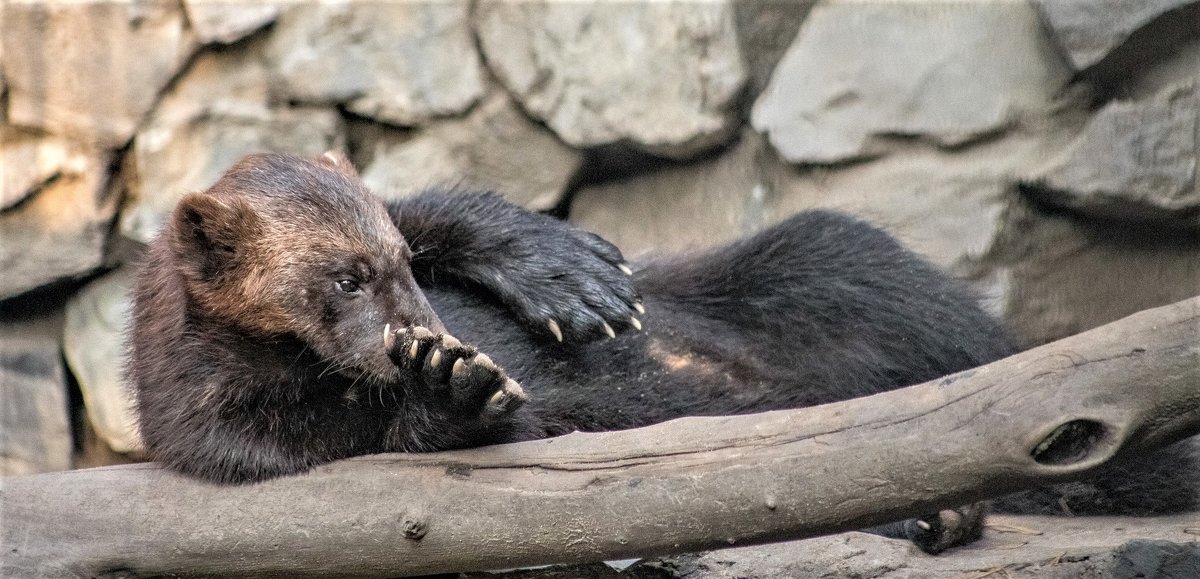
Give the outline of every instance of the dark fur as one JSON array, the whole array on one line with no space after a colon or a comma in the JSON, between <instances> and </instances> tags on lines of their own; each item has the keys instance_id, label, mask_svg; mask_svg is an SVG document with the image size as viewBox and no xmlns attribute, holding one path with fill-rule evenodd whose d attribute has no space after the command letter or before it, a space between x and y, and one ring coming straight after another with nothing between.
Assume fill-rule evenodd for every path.
<instances>
[{"instance_id":1,"label":"dark fur","mask_svg":"<svg viewBox=\"0 0 1200 579\"><path fill-rule=\"evenodd\" d=\"M621 253L600 238L553 219L524 211L492 195L431 192L385 206L364 189L344 158L309 159L260 154L242 161L207 193L186 197L149 253L136 288L128 377L136 392L143 437L151 456L170 467L211 481L239 483L296 473L341 457L391 451L428 451L557 435L574 430L624 429L689 415L732 414L815 405L907 386L995 360L1015 351L999 325L976 306L974 296L881 231L857 219L826 211L804 212L749 238L696 255L667 258L638 265L632 280L620 271ZM406 362L413 335L403 332L391 349L383 345L383 327L421 326L453 335L469 345L445 352L470 362L471 380L429 374L437 337L421 342L418 360ZM507 372L530 396L523 408L511 391L499 411L487 401L504 387ZM359 282L362 291L351 298L336 284L347 277ZM480 361L471 345L490 356L503 370ZM557 321L565 342L559 344L546 324ZM604 336L604 324L620 334L613 340ZM630 330L636 316L646 330Z\"/></svg>"}]
</instances>

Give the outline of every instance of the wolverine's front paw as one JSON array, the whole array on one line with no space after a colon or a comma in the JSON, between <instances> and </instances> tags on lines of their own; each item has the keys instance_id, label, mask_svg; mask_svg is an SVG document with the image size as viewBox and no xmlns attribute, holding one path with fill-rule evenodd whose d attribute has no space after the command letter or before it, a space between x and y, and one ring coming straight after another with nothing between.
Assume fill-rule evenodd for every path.
<instances>
[{"instance_id":1,"label":"wolverine's front paw","mask_svg":"<svg viewBox=\"0 0 1200 579\"><path fill-rule=\"evenodd\" d=\"M528 399L521 387L486 355L446 334L436 334L426 328L418 326L410 328L402 328L391 333L388 345L394 362L430 391L436 399L447 404L457 412L480 416L485 419L501 417L519 408Z\"/></svg>"},{"instance_id":2,"label":"wolverine's front paw","mask_svg":"<svg viewBox=\"0 0 1200 579\"><path fill-rule=\"evenodd\" d=\"M492 289L506 306L537 334L558 342L581 342L614 337L622 331L642 329L640 316L646 311L633 284L633 272L617 248L598 236L558 221L545 219L536 230L523 231L521 237L506 246L509 255L499 254L490 274L480 276L483 284Z\"/></svg>"}]
</instances>

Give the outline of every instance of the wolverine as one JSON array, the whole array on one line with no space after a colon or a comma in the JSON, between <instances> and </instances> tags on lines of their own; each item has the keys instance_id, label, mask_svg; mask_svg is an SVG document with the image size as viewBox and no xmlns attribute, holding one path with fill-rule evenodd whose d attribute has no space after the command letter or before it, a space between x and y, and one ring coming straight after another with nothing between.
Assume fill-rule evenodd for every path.
<instances>
[{"instance_id":1,"label":"wolverine","mask_svg":"<svg viewBox=\"0 0 1200 579\"><path fill-rule=\"evenodd\" d=\"M630 263L607 241L562 221L521 209L490 193L433 190L386 203L368 191L345 156L329 153L315 158L260 153L241 160L207 191L184 196L147 252L136 282L126 374L135 396L142 437L151 458L177 471L217 483L248 483L301 472L336 459L382 452L426 452L542 438L570 432L634 428L683 416L736 414L817 405L920 383L996 360L1015 351L1003 328L965 287L863 220L829 211L805 211L745 239L712 249ZM978 535L977 513L959 530L939 528L937 516L906 525L903 532L931 552Z\"/></svg>"}]
</instances>

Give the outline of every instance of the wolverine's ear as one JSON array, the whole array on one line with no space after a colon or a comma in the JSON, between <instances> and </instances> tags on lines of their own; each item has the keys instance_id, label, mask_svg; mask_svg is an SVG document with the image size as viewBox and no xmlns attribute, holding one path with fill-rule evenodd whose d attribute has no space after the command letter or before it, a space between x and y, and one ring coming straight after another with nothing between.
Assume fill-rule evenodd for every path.
<instances>
[{"instance_id":1,"label":"wolverine's ear","mask_svg":"<svg viewBox=\"0 0 1200 579\"><path fill-rule=\"evenodd\" d=\"M358 177L359 175L350 160L342 153L334 150L330 150L317 157L318 161L336 169L351 176Z\"/></svg>"},{"instance_id":2,"label":"wolverine's ear","mask_svg":"<svg viewBox=\"0 0 1200 579\"><path fill-rule=\"evenodd\" d=\"M197 278L207 280L213 278L233 265L240 247L244 247L247 241L255 236L259 226L257 216L251 207L241 199L233 198L222 200L208 194L194 193L185 196L178 204L173 215L174 234L173 245L176 254Z\"/></svg>"}]
</instances>

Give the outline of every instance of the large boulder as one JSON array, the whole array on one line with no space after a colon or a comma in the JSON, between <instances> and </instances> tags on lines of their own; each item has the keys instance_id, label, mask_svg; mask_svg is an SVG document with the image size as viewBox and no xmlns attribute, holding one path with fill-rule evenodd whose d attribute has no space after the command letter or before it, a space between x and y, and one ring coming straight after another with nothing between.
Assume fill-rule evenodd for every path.
<instances>
[{"instance_id":1,"label":"large boulder","mask_svg":"<svg viewBox=\"0 0 1200 579\"><path fill-rule=\"evenodd\" d=\"M1100 216L1132 220L1152 220L1173 219L1200 224L1200 83L1199 79L1190 83L1173 87L1146 101L1109 103L1094 116L1073 143L1029 178L1031 187L1050 202Z\"/></svg>"},{"instance_id":2,"label":"large boulder","mask_svg":"<svg viewBox=\"0 0 1200 579\"><path fill-rule=\"evenodd\" d=\"M735 104L746 78L737 43L731 2L679 3L650 2L638 3L512 2L485 0L477 6L475 26L487 61L501 81L531 114L544 122L567 143L578 148L624 143L658 154L683 159L729 139L736 128Z\"/></svg>"},{"instance_id":3,"label":"large boulder","mask_svg":"<svg viewBox=\"0 0 1200 579\"><path fill-rule=\"evenodd\" d=\"M1045 34L1032 7L1020 2L935 2L910 0L893 2L834 1L817 4L802 25L794 43L777 66L770 83L752 108L752 123L789 162L829 164L878 156L887 151L887 137L917 136L940 145L955 146L1001 131L1012 125L1046 113L1071 72Z\"/></svg>"},{"instance_id":4,"label":"large boulder","mask_svg":"<svg viewBox=\"0 0 1200 579\"><path fill-rule=\"evenodd\" d=\"M61 280L84 276L105 264L106 241L117 209L118 198L107 185L108 153L71 146L62 140L35 133L20 132L6 128L0 138L0 166L4 167L4 202L0 208L0 258L0 301Z\"/></svg>"},{"instance_id":5,"label":"large boulder","mask_svg":"<svg viewBox=\"0 0 1200 579\"><path fill-rule=\"evenodd\" d=\"M131 306L128 293L134 275L131 268L117 270L91 282L68 301L63 332L63 354L80 388L87 417L96 434L111 450L121 453L129 453L142 449L132 399L123 386L122 365L124 350L123 332L127 323Z\"/></svg>"},{"instance_id":6,"label":"large boulder","mask_svg":"<svg viewBox=\"0 0 1200 579\"><path fill-rule=\"evenodd\" d=\"M189 69L163 98L135 139L127 160L127 198L120 218L119 231L126 238L143 243L151 241L165 218L184 194L207 189L234 163L248 153L274 151L313 155L343 146L343 121L333 108L273 105L270 80L262 58L260 43L253 42L242 50L207 52L197 57Z\"/></svg>"},{"instance_id":7,"label":"large boulder","mask_svg":"<svg viewBox=\"0 0 1200 579\"><path fill-rule=\"evenodd\" d=\"M0 40L4 45L4 72L9 93L8 118L12 123L67 135L99 148L117 148L125 145L162 90L198 46L179 2L168 0L116 0L103 2L5 2L4 18L0 23Z\"/></svg>"},{"instance_id":8,"label":"large boulder","mask_svg":"<svg viewBox=\"0 0 1200 579\"><path fill-rule=\"evenodd\" d=\"M381 129L375 130L359 145L363 179L374 192L388 198L401 197L431 186L446 186L497 191L511 201L535 210L551 209L557 205L582 161L582 153L565 145L543 127L529 119L505 93L497 91L462 119L451 119L433 122L416 132Z\"/></svg>"},{"instance_id":9,"label":"large boulder","mask_svg":"<svg viewBox=\"0 0 1200 579\"><path fill-rule=\"evenodd\" d=\"M484 95L484 78L482 66L474 45L468 20L469 2L338 2L290 4L279 17L271 34L268 51L279 90L290 100L320 104L344 103L349 111L391 124L414 125L435 117L462 114Z\"/></svg>"}]
</instances>

